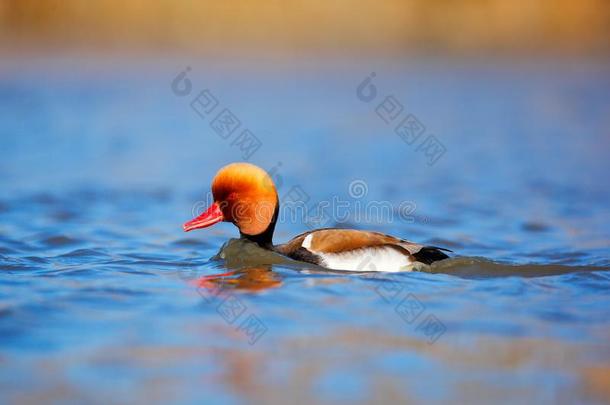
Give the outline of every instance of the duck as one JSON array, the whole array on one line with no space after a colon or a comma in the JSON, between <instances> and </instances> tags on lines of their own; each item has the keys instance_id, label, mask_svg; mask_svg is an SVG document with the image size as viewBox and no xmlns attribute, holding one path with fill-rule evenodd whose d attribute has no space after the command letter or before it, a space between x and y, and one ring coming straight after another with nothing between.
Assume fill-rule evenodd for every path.
<instances>
[{"instance_id":1,"label":"duck","mask_svg":"<svg viewBox=\"0 0 610 405\"><path fill-rule=\"evenodd\" d=\"M284 244L273 245L273 237L280 207L279 198L274 182L265 170L251 163L239 162L226 165L219 170L213 179L211 187L213 202L203 213L182 224L185 232L209 227L221 222L230 222L238 228L241 238L254 243L263 249L269 250L294 260L336 271L375 272L394 272L411 271L418 265L428 265L450 257L444 252L452 252L441 247L423 245L378 232L352 229L334 228L324 228L303 232Z\"/></svg>"}]
</instances>

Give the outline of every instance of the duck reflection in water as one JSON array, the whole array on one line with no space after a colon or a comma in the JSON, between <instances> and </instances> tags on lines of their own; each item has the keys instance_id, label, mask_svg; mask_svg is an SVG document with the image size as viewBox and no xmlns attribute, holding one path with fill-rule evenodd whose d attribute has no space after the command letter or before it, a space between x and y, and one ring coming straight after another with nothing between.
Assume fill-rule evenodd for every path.
<instances>
[{"instance_id":1,"label":"duck reflection in water","mask_svg":"<svg viewBox=\"0 0 610 405\"><path fill-rule=\"evenodd\" d=\"M251 291L260 291L271 288L276 288L282 285L282 280L280 275L272 270L271 265L262 265L258 266L239 269L217 274L203 276L197 279L196 283L199 288L205 288L211 290L224 290L229 289Z\"/></svg>"},{"instance_id":2,"label":"duck reflection in water","mask_svg":"<svg viewBox=\"0 0 610 405\"><path fill-rule=\"evenodd\" d=\"M224 244L219 251L211 260L221 263L229 271L200 277L197 281L198 287L209 289L231 289L249 291L261 291L265 289L278 287L282 285L282 276L271 267L275 264L282 265L289 265L292 261L276 253L262 249L256 244L243 239L231 239Z\"/></svg>"}]
</instances>

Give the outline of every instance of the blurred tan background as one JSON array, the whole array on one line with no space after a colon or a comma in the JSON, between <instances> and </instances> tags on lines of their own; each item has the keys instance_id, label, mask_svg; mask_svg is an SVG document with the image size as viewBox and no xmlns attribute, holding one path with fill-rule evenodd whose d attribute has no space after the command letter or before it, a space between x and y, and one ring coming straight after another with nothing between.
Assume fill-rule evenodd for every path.
<instances>
[{"instance_id":1,"label":"blurred tan background","mask_svg":"<svg viewBox=\"0 0 610 405\"><path fill-rule=\"evenodd\" d=\"M5 50L39 49L100 50L186 51L204 54L208 52L253 52L359 54L363 53L394 54L421 52L452 54L484 53L503 54L573 54L606 55L610 49L610 0L466 0L460 1L438 0L364 0L256 1L240 0L220 1L166 0L151 1L143 0L0 0L0 46Z\"/></svg>"}]
</instances>

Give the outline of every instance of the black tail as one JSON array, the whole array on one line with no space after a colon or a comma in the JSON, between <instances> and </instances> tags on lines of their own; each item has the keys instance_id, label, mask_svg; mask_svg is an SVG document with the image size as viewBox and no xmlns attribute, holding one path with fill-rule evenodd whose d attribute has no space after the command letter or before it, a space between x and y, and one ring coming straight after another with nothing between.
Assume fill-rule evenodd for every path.
<instances>
[{"instance_id":1,"label":"black tail","mask_svg":"<svg viewBox=\"0 0 610 405\"><path fill-rule=\"evenodd\" d=\"M413 254L416 260L425 264L431 264L436 261L439 261L450 257L442 251L452 252L447 249L430 246L426 246L421 248L418 252Z\"/></svg>"}]
</instances>

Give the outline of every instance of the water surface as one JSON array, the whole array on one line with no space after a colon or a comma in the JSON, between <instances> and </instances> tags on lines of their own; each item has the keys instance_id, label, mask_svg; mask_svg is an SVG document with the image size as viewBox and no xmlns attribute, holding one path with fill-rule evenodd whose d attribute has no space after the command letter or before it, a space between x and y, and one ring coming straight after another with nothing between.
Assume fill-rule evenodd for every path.
<instances>
[{"instance_id":1,"label":"water surface","mask_svg":"<svg viewBox=\"0 0 610 405\"><path fill-rule=\"evenodd\" d=\"M610 264L609 162L610 84L607 65L599 63L502 63L446 61L388 61L267 66L180 59L142 63L9 60L0 71L1 147L0 173L0 399L29 402L73 400L98 402L201 401L309 402L432 401L520 401L605 402L610 396ZM273 257L236 240L237 232L229 223L184 235L180 225L204 208L211 179L221 165L245 159L234 134L225 140L209 126L214 116L199 116L189 104L205 88L218 100L218 109L228 108L263 144L248 160L272 172L282 200L298 186L310 206L335 198L348 203L347 214L323 219L321 225L372 229L454 250L453 258L421 271L391 275L335 273ZM377 105L391 94L404 106L399 119L412 113L447 150L432 166L416 144L408 145L376 113ZM278 244L316 224L288 218L278 223L275 239ZM359 209L373 202L387 202L392 207L410 207L382 217L363 217ZM368 103L357 97L356 87L373 71L378 98ZM177 96L170 83L188 65L191 93Z\"/></svg>"}]
</instances>

